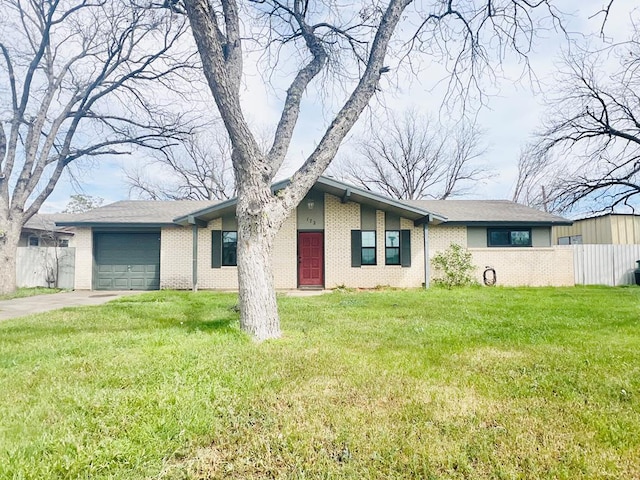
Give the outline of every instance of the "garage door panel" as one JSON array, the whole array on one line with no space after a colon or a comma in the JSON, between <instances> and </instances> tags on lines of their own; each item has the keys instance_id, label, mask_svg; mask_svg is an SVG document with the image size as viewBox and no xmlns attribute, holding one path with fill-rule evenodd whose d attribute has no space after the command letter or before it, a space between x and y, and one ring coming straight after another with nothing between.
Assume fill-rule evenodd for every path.
<instances>
[{"instance_id":1,"label":"garage door panel","mask_svg":"<svg viewBox=\"0 0 640 480\"><path fill-rule=\"evenodd\" d=\"M148 233L99 233L95 233L94 253L96 266L94 282L95 288L107 290L150 290L159 288L160 238L160 232Z\"/></svg>"},{"instance_id":2,"label":"garage door panel","mask_svg":"<svg viewBox=\"0 0 640 480\"><path fill-rule=\"evenodd\" d=\"M144 289L147 285L147 283L144 278L134 278L130 279L130 285L132 289Z\"/></svg>"},{"instance_id":3,"label":"garage door panel","mask_svg":"<svg viewBox=\"0 0 640 480\"><path fill-rule=\"evenodd\" d=\"M124 290L135 289L137 289L136 288L132 286L130 281L126 278L114 278L112 284L111 284L114 289Z\"/></svg>"},{"instance_id":4,"label":"garage door panel","mask_svg":"<svg viewBox=\"0 0 640 480\"><path fill-rule=\"evenodd\" d=\"M97 289L113 289L113 283L112 279L99 278L97 282L98 282L96 286Z\"/></svg>"}]
</instances>

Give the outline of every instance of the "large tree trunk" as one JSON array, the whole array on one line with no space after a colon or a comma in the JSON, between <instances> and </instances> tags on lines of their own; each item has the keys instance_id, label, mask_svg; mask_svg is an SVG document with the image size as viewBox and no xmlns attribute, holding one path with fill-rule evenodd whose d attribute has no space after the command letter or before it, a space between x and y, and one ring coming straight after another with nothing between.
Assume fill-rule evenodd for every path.
<instances>
[{"instance_id":1,"label":"large tree trunk","mask_svg":"<svg viewBox=\"0 0 640 480\"><path fill-rule=\"evenodd\" d=\"M16 262L17 250L22 223L18 221L4 218L0 223L1 226L0 231L0 294L4 295L12 293L16 290Z\"/></svg>"},{"instance_id":2,"label":"large tree trunk","mask_svg":"<svg viewBox=\"0 0 640 480\"><path fill-rule=\"evenodd\" d=\"M238 229L237 262L239 286L240 323L243 330L251 335L258 341L280 337L281 333L276 298L273 271L272 252L273 240L282 222L266 212L264 203L258 208L258 200L248 201L243 201L239 198L237 211ZM249 206L257 207L259 211L253 211Z\"/></svg>"}]
</instances>

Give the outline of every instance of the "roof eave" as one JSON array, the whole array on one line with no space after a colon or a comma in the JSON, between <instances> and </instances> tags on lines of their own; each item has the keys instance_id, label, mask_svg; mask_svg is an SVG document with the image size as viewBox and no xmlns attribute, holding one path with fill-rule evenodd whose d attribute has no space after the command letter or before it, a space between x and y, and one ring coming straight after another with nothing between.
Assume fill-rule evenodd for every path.
<instances>
[{"instance_id":1,"label":"roof eave","mask_svg":"<svg viewBox=\"0 0 640 480\"><path fill-rule=\"evenodd\" d=\"M483 227L506 226L538 226L542 227L563 226L570 226L574 223L568 220L566 221L526 221L522 220L514 221L505 220L497 221L488 221L484 220L482 221L448 221L444 222L445 225L454 226L472 226Z\"/></svg>"},{"instance_id":2,"label":"roof eave","mask_svg":"<svg viewBox=\"0 0 640 480\"><path fill-rule=\"evenodd\" d=\"M321 176L314 184L314 188L338 197L345 203L351 201L377 207L381 210L390 211L415 222L423 223L426 221L437 224L446 221L446 217L428 211L402 202L326 177ZM235 213L236 197L207 208L192 212L190 214L177 217L173 220L176 224L183 225L193 224L193 220L208 222L227 213ZM270 189L274 192L286 187L290 182L290 178L273 183Z\"/></svg>"},{"instance_id":3,"label":"roof eave","mask_svg":"<svg viewBox=\"0 0 640 480\"><path fill-rule=\"evenodd\" d=\"M95 228L99 227L104 228L115 228L119 227L132 228L154 228L173 227L178 226L172 222L155 222L151 223L141 222L107 222L91 221L83 222L56 222L56 225L62 226L77 227Z\"/></svg>"},{"instance_id":4,"label":"roof eave","mask_svg":"<svg viewBox=\"0 0 640 480\"><path fill-rule=\"evenodd\" d=\"M235 212L236 198L232 198L209 207L191 212L188 214L177 217L173 219L174 224L185 226L191 224L196 221L202 221L207 222L224 214L228 210Z\"/></svg>"}]
</instances>

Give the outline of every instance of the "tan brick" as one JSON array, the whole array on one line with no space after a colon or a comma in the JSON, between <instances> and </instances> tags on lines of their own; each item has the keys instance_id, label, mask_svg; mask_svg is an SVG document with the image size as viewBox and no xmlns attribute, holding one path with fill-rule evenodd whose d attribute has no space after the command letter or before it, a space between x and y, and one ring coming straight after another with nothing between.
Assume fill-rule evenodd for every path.
<instances>
[{"instance_id":1,"label":"tan brick","mask_svg":"<svg viewBox=\"0 0 640 480\"><path fill-rule=\"evenodd\" d=\"M92 290L93 263L93 254L92 250L93 244L92 228L76 228L74 239L76 251L75 264L75 284L74 288L77 290Z\"/></svg>"},{"instance_id":2,"label":"tan brick","mask_svg":"<svg viewBox=\"0 0 640 480\"><path fill-rule=\"evenodd\" d=\"M399 287L420 287L424 281L423 230L421 226L415 227L412 221L407 219L401 219L401 228L411 230L411 248L412 256L411 267L403 267L395 265L388 266L384 264L385 254L384 236L385 232L385 216L383 211L377 211L376 219L377 223L376 240L377 265L371 266L351 267L351 230L360 230L360 205L354 202L342 204L339 198L329 194L325 194L325 253L326 277L325 284L327 288L331 288L343 285L347 287L372 288L377 286L388 285Z\"/></svg>"},{"instance_id":3,"label":"tan brick","mask_svg":"<svg viewBox=\"0 0 640 480\"><path fill-rule=\"evenodd\" d=\"M192 264L192 231L191 227L166 227L161 229L160 274L160 289L188 289L192 288L192 272L191 268Z\"/></svg>"},{"instance_id":4,"label":"tan brick","mask_svg":"<svg viewBox=\"0 0 640 480\"><path fill-rule=\"evenodd\" d=\"M476 277L481 284L485 266L490 266L495 269L497 278L497 285L512 286L574 286L573 252L569 249L551 247L549 248L499 248L469 249L473 256L473 263L477 266Z\"/></svg>"}]
</instances>

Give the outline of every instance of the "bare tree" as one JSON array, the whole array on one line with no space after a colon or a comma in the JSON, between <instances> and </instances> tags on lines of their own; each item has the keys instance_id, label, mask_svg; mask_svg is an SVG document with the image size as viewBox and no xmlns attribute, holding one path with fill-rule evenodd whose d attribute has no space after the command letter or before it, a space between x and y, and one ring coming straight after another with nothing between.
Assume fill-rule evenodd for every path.
<instances>
[{"instance_id":1,"label":"bare tree","mask_svg":"<svg viewBox=\"0 0 640 480\"><path fill-rule=\"evenodd\" d=\"M520 177L527 177L527 188L533 193L531 201L541 203L542 185L545 191L544 201L556 211L566 211L578 208L595 212L612 210L621 205L637 208L640 195L640 32L636 25L634 35L629 41L603 50L585 50L567 55L564 61L565 69L556 83L561 86L555 93L550 105L549 117L528 153L529 159L520 165ZM612 58L617 60L617 68L611 73L607 66ZM522 195L522 188L515 194Z\"/></svg>"},{"instance_id":2,"label":"bare tree","mask_svg":"<svg viewBox=\"0 0 640 480\"><path fill-rule=\"evenodd\" d=\"M280 336L280 330L273 279L272 258L273 239L283 223L333 159L340 145L380 86L381 76L391 70L384 60L391 41L404 51L393 51L398 57L411 52L420 52L452 59L452 87L464 94L470 85L478 85L480 74L489 61L491 52L484 45L499 48L498 58L510 47L525 55L540 18L533 10L540 7L551 17L557 18L549 0L530 2L526 0L498 0L471 2L436 1L414 5L411 0L388 0L382 3L349 3L266 0L239 5L235 0L184 0L182 4L171 2L175 9L184 8L189 18L206 77L233 146L232 158L237 186L238 260L240 320L242 328L260 340ZM243 74L243 48L245 44L264 48L264 52L283 75L293 70L271 146L267 153L263 154L247 122L240 97ZM287 187L275 194L269 186L286 157L300 112L302 98L321 72L341 74L347 94L314 149L295 173ZM411 36L394 35L401 20ZM300 59L299 67L293 68L295 59Z\"/></svg>"},{"instance_id":3,"label":"bare tree","mask_svg":"<svg viewBox=\"0 0 640 480\"><path fill-rule=\"evenodd\" d=\"M417 199L426 198L445 199L451 196L461 195L479 181L488 177L489 171L482 166L472 164L486 151L481 143L481 132L472 126L460 125L449 128L419 114L414 110L408 110L401 116L391 112L384 120L377 118L372 121L368 133L359 139L356 146L357 156L346 161L343 168L343 178L367 189L380 192L397 199Z\"/></svg>"},{"instance_id":4,"label":"bare tree","mask_svg":"<svg viewBox=\"0 0 640 480\"><path fill-rule=\"evenodd\" d=\"M140 197L155 200L223 200L235 196L235 182L231 160L231 144L225 131L219 132L213 126L207 137L201 129L170 148L152 153L152 159L145 163L143 168L125 169L125 174L132 194Z\"/></svg>"},{"instance_id":5,"label":"bare tree","mask_svg":"<svg viewBox=\"0 0 640 480\"><path fill-rule=\"evenodd\" d=\"M177 42L187 28L181 18L171 19L158 10L136 7L128 0L4 0L0 22L0 94L3 98L0 117L0 294L15 290L15 255L21 229L25 222L36 213L54 189L63 172L72 162L104 155L124 154L136 147L164 148L167 140L179 134L179 116L159 109L142 93L144 85L153 82L155 92L162 93L190 57Z\"/></svg>"}]
</instances>

